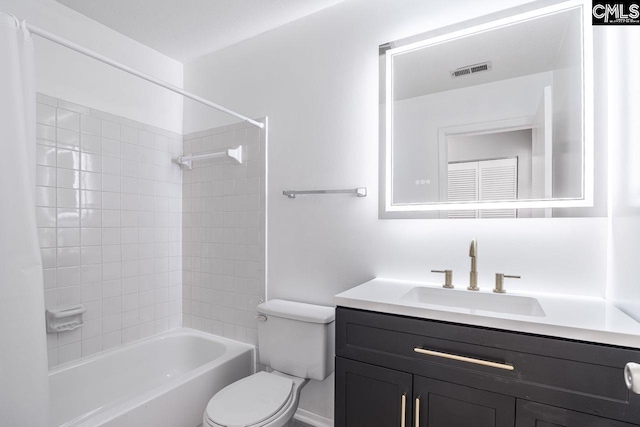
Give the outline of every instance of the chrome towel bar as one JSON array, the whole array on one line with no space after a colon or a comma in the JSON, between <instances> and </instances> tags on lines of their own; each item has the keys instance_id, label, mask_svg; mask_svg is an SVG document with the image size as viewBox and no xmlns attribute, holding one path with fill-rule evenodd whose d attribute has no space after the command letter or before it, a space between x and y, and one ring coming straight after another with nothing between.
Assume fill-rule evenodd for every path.
<instances>
[{"instance_id":1,"label":"chrome towel bar","mask_svg":"<svg viewBox=\"0 0 640 427\"><path fill-rule=\"evenodd\" d=\"M290 198L296 198L297 195L327 194L354 194L358 197L367 197L367 187L358 187L360 188L350 189L326 190L284 190L282 194Z\"/></svg>"}]
</instances>

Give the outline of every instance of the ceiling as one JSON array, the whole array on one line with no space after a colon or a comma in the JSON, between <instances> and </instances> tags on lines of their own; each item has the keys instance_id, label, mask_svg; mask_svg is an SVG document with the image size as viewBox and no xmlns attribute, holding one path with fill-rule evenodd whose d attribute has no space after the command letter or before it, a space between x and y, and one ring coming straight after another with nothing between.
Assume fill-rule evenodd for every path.
<instances>
[{"instance_id":1,"label":"ceiling","mask_svg":"<svg viewBox=\"0 0 640 427\"><path fill-rule=\"evenodd\" d=\"M522 76L554 70L562 64L571 63L579 63L581 59L581 51L577 49L570 51L571 57L567 57L567 43L576 46L580 37L580 14L576 9L522 22L512 25L412 51L394 57L394 99L399 100ZM451 79L450 71L466 66L480 63L491 60L493 66L491 71Z\"/></svg>"},{"instance_id":2,"label":"ceiling","mask_svg":"<svg viewBox=\"0 0 640 427\"><path fill-rule=\"evenodd\" d=\"M147 0L55 0L110 28L181 62L186 63L212 52L240 42L338 3L344 0Z\"/></svg>"}]
</instances>

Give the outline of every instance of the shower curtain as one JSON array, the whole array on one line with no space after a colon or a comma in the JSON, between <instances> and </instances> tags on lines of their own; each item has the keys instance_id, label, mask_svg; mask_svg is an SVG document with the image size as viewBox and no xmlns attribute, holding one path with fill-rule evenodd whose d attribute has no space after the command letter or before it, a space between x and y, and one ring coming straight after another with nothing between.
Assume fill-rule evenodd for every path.
<instances>
[{"instance_id":1,"label":"shower curtain","mask_svg":"<svg viewBox=\"0 0 640 427\"><path fill-rule=\"evenodd\" d=\"M0 12L0 426L46 426L48 415L48 383L42 264L39 248L35 204L35 141L36 137L35 112L35 84L33 42L27 30L13 17Z\"/></svg>"}]
</instances>

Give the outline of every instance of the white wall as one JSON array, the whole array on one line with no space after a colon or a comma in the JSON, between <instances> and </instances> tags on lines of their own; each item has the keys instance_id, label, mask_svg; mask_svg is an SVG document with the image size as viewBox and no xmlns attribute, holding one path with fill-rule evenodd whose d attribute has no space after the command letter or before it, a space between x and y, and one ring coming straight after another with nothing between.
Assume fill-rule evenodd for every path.
<instances>
[{"instance_id":1,"label":"white wall","mask_svg":"<svg viewBox=\"0 0 640 427\"><path fill-rule=\"evenodd\" d=\"M183 100L181 96L147 82L34 35L36 59L36 88L38 92L104 111L175 132L182 133L182 122ZM0 0L0 11L14 15L46 30L144 72L180 87L183 81L182 64L120 34L52 0Z\"/></svg>"},{"instance_id":2,"label":"white wall","mask_svg":"<svg viewBox=\"0 0 640 427\"><path fill-rule=\"evenodd\" d=\"M522 280L512 282L511 288L603 296L606 271L606 218L499 220L379 220L377 207L378 167L378 44L522 3L517 1L458 2L454 5L413 0L350 0L186 65L184 87L252 117L269 116L268 189L267 296L331 305L333 295L376 276L432 280L440 279L428 272L432 268L453 268L460 284L469 269L468 244L471 237L479 238L480 286L490 286L493 272L500 271L523 275ZM309 196L291 200L281 195L283 189L341 188L368 186L369 196L362 199L345 196ZM185 105L185 126L188 133L226 123L200 107ZM331 417L331 407L322 400L308 397L317 385L312 383L306 390L302 408ZM329 381L319 390L330 391Z\"/></svg>"},{"instance_id":3,"label":"white wall","mask_svg":"<svg viewBox=\"0 0 640 427\"><path fill-rule=\"evenodd\" d=\"M48 310L83 303L86 308L83 327L72 331L47 334L49 368L181 326L181 279L182 174L179 166L170 160L182 152L182 136L66 101L39 94L37 103L36 210L43 266L45 306Z\"/></svg>"},{"instance_id":4,"label":"white wall","mask_svg":"<svg viewBox=\"0 0 640 427\"><path fill-rule=\"evenodd\" d=\"M613 84L608 101L610 107L609 118L609 138L615 144L610 144L609 189L609 256L607 297L615 302L626 313L640 321L640 221L640 145L637 140L640 133L640 108L637 101L632 94L640 93L640 83L637 78L640 73L640 59L636 56L628 54L640 43L640 30L621 27L614 29L608 29L609 67L608 80Z\"/></svg>"}]
</instances>

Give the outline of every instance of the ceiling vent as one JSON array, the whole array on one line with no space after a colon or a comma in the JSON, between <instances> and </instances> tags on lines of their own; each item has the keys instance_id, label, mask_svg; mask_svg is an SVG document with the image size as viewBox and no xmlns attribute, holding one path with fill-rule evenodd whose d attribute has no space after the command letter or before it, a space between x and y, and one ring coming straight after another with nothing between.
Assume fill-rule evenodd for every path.
<instances>
[{"instance_id":1,"label":"ceiling vent","mask_svg":"<svg viewBox=\"0 0 640 427\"><path fill-rule=\"evenodd\" d=\"M450 71L451 78L455 78L473 74L481 72L490 71L492 68L491 60L486 62L463 67Z\"/></svg>"}]
</instances>

